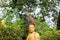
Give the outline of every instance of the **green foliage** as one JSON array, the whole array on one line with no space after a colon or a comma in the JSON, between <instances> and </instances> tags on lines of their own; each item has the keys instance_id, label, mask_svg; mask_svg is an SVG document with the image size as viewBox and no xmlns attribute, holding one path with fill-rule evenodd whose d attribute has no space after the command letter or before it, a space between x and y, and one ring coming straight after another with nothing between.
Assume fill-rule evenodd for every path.
<instances>
[{"instance_id":1,"label":"green foliage","mask_svg":"<svg viewBox=\"0 0 60 40\"><path fill-rule=\"evenodd\" d=\"M26 32L27 30L26 30L27 28L26 27L23 27L23 25L19 27L18 27L18 25L14 25L12 24L13 26L12 27L3 27L3 26L0 26L0 40L25 40L26 38L25 37L27 37L27 34L28 32ZM41 40L60 40L60 30L59 31L58 30L53 30L54 29L46 28L45 26L44 29L38 30L39 35L40 34L40 38L41 38ZM17 26L17 27L16 27Z\"/></svg>"},{"instance_id":2,"label":"green foliage","mask_svg":"<svg viewBox=\"0 0 60 40\"><path fill-rule=\"evenodd\" d=\"M60 38L60 30L56 30L54 27L53 29L48 27L46 23L46 22L39 20L41 19L36 19L36 21L37 25L36 30L40 35L41 40L60 40L59 36Z\"/></svg>"},{"instance_id":3,"label":"green foliage","mask_svg":"<svg viewBox=\"0 0 60 40\"><path fill-rule=\"evenodd\" d=\"M40 34L41 40L60 40L59 36L60 38L60 31L53 30L49 28L44 29L46 30L40 30L40 32L39 32L41 35Z\"/></svg>"},{"instance_id":4,"label":"green foliage","mask_svg":"<svg viewBox=\"0 0 60 40\"><path fill-rule=\"evenodd\" d=\"M13 1L14 0L11 1L9 6L13 8L19 8L17 9L22 10L23 6L27 7L26 6L27 4L28 7L32 7L30 6L33 5L31 6L36 5L36 0L17 0Z\"/></svg>"},{"instance_id":5,"label":"green foliage","mask_svg":"<svg viewBox=\"0 0 60 40\"><path fill-rule=\"evenodd\" d=\"M0 37L1 39L0 40L26 40L26 39L28 32L28 27L27 20L22 18L23 19L19 19L21 20L16 22L17 23L11 23L13 24L9 25L6 24L7 27L5 27L1 25L0 26ZM47 26L45 22L40 20L41 19L36 19L37 27L36 25L36 30L40 35L41 40L60 40L60 31L56 30L57 29L52 29Z\"/></svg>"},{"instance_id":6,"label":"green foliage","mask_svg":"<svg viewBox=\"0 0 60 40\"><path fill-rule=\"evenodd\" d=\"M0 40L22 40L23 32L23 30L19 29L9 28L5 28L0 26Z\"/></svg>"},{"instance_id":7,"label":"green foliage","mask_svg":"<svg viewBox=\"0 0 60 40\"><path fill-rule=\"evenodd\" d=\"M39 8L41 8L41 10L40 13L37 13L37 14L42 14L42 17L44 21L44 18L45 16L49 16L49 12L53 12L52 17L54 17L54 20L53 21L56 23L57 22L56 20L57 19L57 15L58 15L58 10L56 9L57 7L56 6L59 6L60 3L59 3L60 1L59 0L39 0L40 1L40 3L36 4L37 3L37 0L17 0L17 1L15 0L15 2L13 0L10 0L10 2L9 5L5 7L11 7L13 9L17 8L20 11L26 12L26 11L28 12L30 10L30 11L34 11L35 8L39 5ZM3 7L4 7L4 6ZM33 9L33 10L32 9Z\"/></svg>"},{"instance_id":8,"label":"green foliage","mask_svg":"<svg viewBox=\"0 0 60 40\"><path fill-rule=\"evenodd\" d=\"M11 23L10 25L6 24L7 27L6 27L2 25L0 25L0 36L1 34L0 38L2 38L0 40L25 40L28 33L27 29L28 31L27 23L25 19L19 19L22 21L18 21L18 19L16 23Z\"/></svg>"},{"instance_id":9,"label":"green foliage","mask_svg":"<svg viewBox=\"0 0 60 40\"><path fill-rule=\"evenodd\" d=\"M3 7L11 7L12 8L12 10L7 10L6 8L3 13L4 13L4 15L0 21L3 19L6 20L6 25L7 27L4 27L3 25L1 25L1 23L0 23L0 40L25 40L27 36L28 33L28 23L27 23L27 20L26 17L22 17L21 15L19 15L19 11L23 11L24 12L25 10L28 11L31 10L29 8L33 8L36 7L37 5L36 5L36 0L18 0L17 3L15 3L13 1L10 2L9 5L6 6L6 5L4 6L4 5L2 5ZM49 14L48 14L49 12L53 12L54 14L52 15L56 20L57 16L56 16L58 13L57 10L55 9L56 8L56 6L60 1L57 0L57 2L54 1L54 0L50 1L49 0L40 0L41 3L39 4L39 6L41 8L41 11L40 14L42 14L43 17L42 17L43 19L36 19L36 25L38 25L36 27L36 31L40 34L41 37L41 40L60 40L60 31L54 29L51 29L47 25L44 19L44 16L48 16ZM14 15L16 16L16 22L14 22L13 23L11 21ZM23 6L25 6L23 7ZM24 8L24 7L26 7ZM27 10L26 9L27 9ZM22 13L21 13L22 14Z\"/></svg>"}]
</instances>

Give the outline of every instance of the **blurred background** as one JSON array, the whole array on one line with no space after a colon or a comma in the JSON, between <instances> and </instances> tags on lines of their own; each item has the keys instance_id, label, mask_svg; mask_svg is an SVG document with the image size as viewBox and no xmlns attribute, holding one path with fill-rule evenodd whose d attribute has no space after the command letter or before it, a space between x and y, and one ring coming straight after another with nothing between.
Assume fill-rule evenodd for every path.
<instances>
[{"instance_id":1,"label":"blurred background","mask_svg":"<svg viewBox=\"0 0 60 40\"><path fill-rule=\"evenodd\" d=\"M60 20L59 19L60 15L59 17L60 13L59 15L60 9L60 0L0 0L0 40L26 40L27 34L28 36L28 25L27 16L25 15L30 14L34 17L34 18L36 21L36 31L40 34L41 38L41 40L60 40L60 21L59 23Z\"/></svg>"}]
</instances>

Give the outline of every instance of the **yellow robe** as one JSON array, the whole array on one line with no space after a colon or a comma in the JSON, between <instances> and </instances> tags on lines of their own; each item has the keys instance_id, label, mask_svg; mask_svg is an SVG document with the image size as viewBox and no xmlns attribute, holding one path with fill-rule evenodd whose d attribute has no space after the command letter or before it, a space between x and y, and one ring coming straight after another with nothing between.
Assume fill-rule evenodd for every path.
<instances>
[{"instance_id":1,"label":"yellow robe","mask_svg":"<svg viewBox=\"0 0 60 40\"><path fill-rule=\"evenodd\" d=\"M38 33L36 32L32 33L29 33L28 38L27 36L27 40L40 40L40 37Z\"/></svg>"}]
</instances>

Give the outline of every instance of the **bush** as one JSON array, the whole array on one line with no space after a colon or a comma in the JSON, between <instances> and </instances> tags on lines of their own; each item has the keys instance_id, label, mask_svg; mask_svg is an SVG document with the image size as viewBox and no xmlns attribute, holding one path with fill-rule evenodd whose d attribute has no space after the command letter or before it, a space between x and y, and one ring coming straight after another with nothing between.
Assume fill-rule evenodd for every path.
<instances>
[{"instance_id":1,"label":"bush","mask_svg":"<svg viewBox=\"0 0 60 40\"><path fill-rule=\"evenodd\" d=\"M55 30L51 29L47 28L49 29L46 28L45 30L42 30L39 32L41 37L41 40L60 40L60 31Z\"/></svg>"},{"instance_id":2,"label":"bush","mask_svg":"<svg viewBox=\"0 0 60 40\"><path fill-rule=\"evenodd\" d=\"M7 27L5 27L2 25L0 25L0 40L26 40L26 39L28 32L28 25L25 20L26 19L22 20L21 18L21 21L17 21L17 22L10 25L8 24L4 25ZM37 28L36 26L37 29L36 30L40 35L41 40L60 40L60 30L52 29L48 27L44 21L43 22L38 20L36 21L37 23Z\"/></svg>"},{"instance_id":3,"label":"bush","mask_svg":"<svg viewBox=\"0 0 60 40\"><path fill-rule=\"evenodd\" d=\"M25 40L27 35L28 34L26 21L23 21L26 19L19 19L22 21L18 21L14 23L7 23L4 25L0 24L0 40Z\"/></svg>"},{"instance_id":4,"label":"bush","mask_svg":"<svg viewBox=\"0 0 60 40\"><path fill-rule=\"evenodd\" d=\"M60 30L56 30L54 26L54 28L49 28L49 26L47 26L46 22L42 21L37 19L36 21L37 25L37 27L36 31L40 34L41 40L60 40Z\"/></svg>"},{"instance_id":5,"label":"bush","mask_svg":"<svg viewBox=\"0 0 60 40\"><path fill-rule=\"evenodd\" d=\"M24 35L24 30L20 29L17 29L9 27L5 28L7 27L1 27L0 25L0 40L24 40L23 37L25 34ZM46 28L43 30L39 30L39 35L40 33L41 40L60 40L60 31L51 29L50 28Z\"/></svg>"},{"instance_id":6,"label":"bush","mask_svg":"<svg viewBox=\"0 0 60 40\"><path fill-rule=\"evenodd\" d=\"M0 40L22 40L23 35L23 33L24 35L23 30L19 29L10 28L0 27Z\"/></svg>"}]
</instances>

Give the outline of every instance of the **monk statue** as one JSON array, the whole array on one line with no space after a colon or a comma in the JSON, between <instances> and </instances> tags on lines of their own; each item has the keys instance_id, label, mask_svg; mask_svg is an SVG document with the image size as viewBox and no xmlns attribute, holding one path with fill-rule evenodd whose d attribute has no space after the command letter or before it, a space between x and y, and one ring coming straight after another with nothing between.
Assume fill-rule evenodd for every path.
<instances>
[{"instance_id":1,"label":"monk statue","mask_svg":"<svg viewBox=\"0 0 60 40\"><path fill-rule=\"evenodd\" d=\"M35 26L36 26L34 18L30 15L28 15L28 19L29 25L29 33L26 40L40 40L40 37L38 33L36 32L35 31Z\"/></svg>"}]
</instances>

